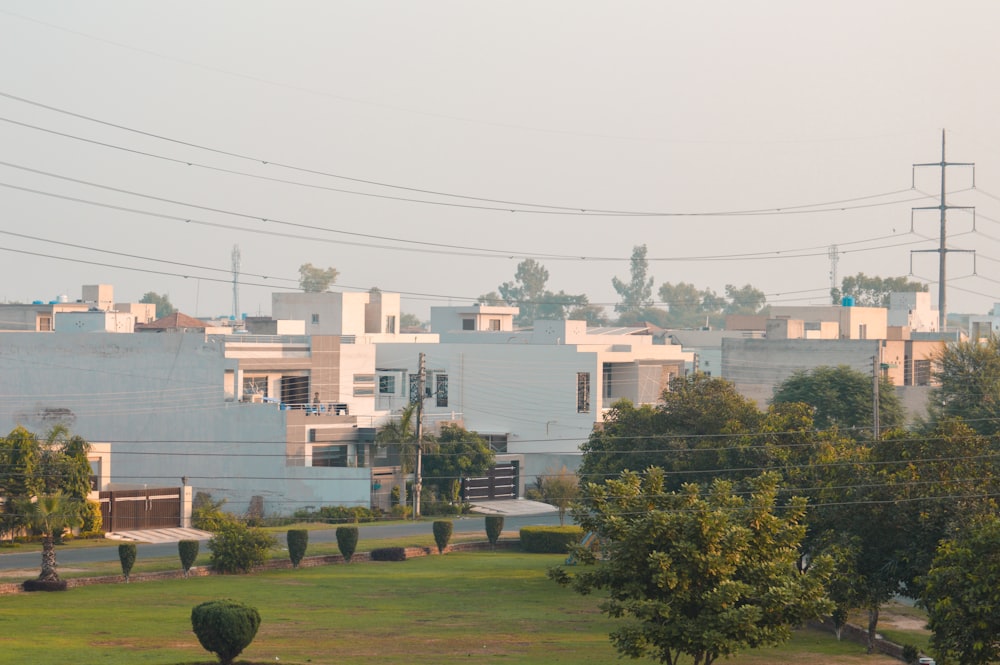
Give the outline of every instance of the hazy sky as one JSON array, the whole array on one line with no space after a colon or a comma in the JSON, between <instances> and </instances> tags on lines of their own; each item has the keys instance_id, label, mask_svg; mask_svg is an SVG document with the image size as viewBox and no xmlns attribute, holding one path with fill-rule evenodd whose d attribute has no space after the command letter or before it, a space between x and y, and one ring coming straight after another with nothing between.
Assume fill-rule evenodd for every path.
<instances>
[{"instance_id":1,"label":"hazy sky","mask_svg":"<svg viewBox=\"0 0 1000 665\"><path fill-rule=\"evenodd\" d=\"M594 303L615 304L612 276L628 279L632 248L646 243L655 284L684 281L722 294L726 284L753 284L778 305L828 302L831 244L839 247L838 275L910 275L912 250L938 248L939 213L910 208L937 205L940 169L920 169L912 190L912 163L940 161L941 129L947 129L948 161L976 162L975 185L970 168L948 168L949 203L977 209L949 213L949 247L977 252L949 254L949 312L986 313L1000 297L1000 54L995 34L1000 14L996 1L688 2L382 2L58 2L4 0L0 5L0 146L2 301L79 299L82 284L112 283L118 301L135 301L148 290L166 294L185 313L203 316L232 313L232 247L241 251L240 311L269 315L271 290L296 287L300 264L337 267L339 288L401 291L404 310L426 318L430 305L468 303L513 277L518 262L531 255L548 268L550 290L587 294ZM913 254L912 278L931 283L936 303L938 255Z\"/></svg>"}]
</instances>

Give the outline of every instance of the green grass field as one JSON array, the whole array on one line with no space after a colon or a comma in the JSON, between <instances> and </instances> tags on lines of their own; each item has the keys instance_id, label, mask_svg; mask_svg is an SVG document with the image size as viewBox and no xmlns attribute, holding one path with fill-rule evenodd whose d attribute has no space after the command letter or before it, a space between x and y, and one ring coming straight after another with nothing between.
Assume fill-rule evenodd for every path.
<instances>
[{"instance_id":1,"label":"green grass field","mask_svg":"<svg viewBox=\"0 0 1000 665\"><path fill-rule=\"evenodd\" d=\"M545 571L564 557L506 552L457 552L394 563L360 563L258 573L250 576L219 576L74 588L64 593L36 593L0 597L0 662L38 665L74 663L111 665L145 663L165 665L215 662L191 633L190 609L206 599L234 598L258 607L263 619L259 634L239 662L306 664L436 663L601 664L619 660L606 637L613 623L598 612L596 597L582 597L547 580ZM758 665L762 663L859 663L885 665L896 661L876 656L865 656L861 646L837 641L825 633L799 631L792 643L778 650L752 651L728 662Z\"/></svg>"}]
</instances>

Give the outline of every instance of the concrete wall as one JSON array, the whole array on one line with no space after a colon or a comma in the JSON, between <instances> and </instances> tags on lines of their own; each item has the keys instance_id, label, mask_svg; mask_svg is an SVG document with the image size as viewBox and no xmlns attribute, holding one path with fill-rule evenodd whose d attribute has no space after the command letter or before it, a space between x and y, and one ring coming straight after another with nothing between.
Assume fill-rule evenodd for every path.
<instances>
[{"instance_id":1,"label":"concrete wall","mask_svg":"<svg viewBox=\"0 0 1000 665\"><path fill-rule=\"evenodd\" d=\"M272 405L226 402L223 386L225 362L221 341L206 341L201 334L155 335L96 333L89 335L0 334L0 370L9 398L0 402L0 430L9 431L19 424L42 434L56 424L65 424L73 434L111 446L110 480L112 484L177 486L184 475L193 488L228 500L227 508L238 512L246 510L253 495L263 495L267 514L290 513L301 506L327 504L368 505L370 494L370 469L290 467L286 465L286 413Z\"/></svg>"},{"instance_id":2,"label":"concrete wall","mask_svg":"<svg viewBox=\"0 0 1000 665\"><path fill-rule=\"evenodd\" d=\"M879 351L880 342L876 340L782 340L724 339L722 349L722 377L733 382L740 393L757 402L762 409L771 401L774 388L798 370L806 370L821 366L833 366L846 365L856 370L868 373L872 371L873 359Z\"/></svg>"}]
</instances>

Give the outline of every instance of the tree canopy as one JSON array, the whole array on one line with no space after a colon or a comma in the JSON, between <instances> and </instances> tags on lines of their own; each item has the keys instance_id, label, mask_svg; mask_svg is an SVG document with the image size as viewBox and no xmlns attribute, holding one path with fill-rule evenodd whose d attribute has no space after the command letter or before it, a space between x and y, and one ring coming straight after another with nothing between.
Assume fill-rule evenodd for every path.
<instances>
[{"instance_id":1,"label":"tree canopy","mask_svg":"<svg viewBox=\"0 0 1000 665\"><path fill-rule=\"evenodd\" d=\"M906 277L883 278L876 276L868 276L860 271L856 276L844 276L840 290L834 289L832 296L834 304L839 304L843 297L852 297L856 305L872 307L888 307L891 293L896 292L926 292L929 288L927 284L910 280Z\"/></svg>"},{"instance_id":2,"label":"tree canopy","mask_svg":"<svg viewBox=\"0 0 1000 665\"><path fill-rule=\"evenodd\" d=\"M526 259L517 265L514 281L505 282L498 287L499 293L493 292L481 295L477 300L480 304L517 306L520 310L514 321L517 326L532 326L535 320L547 319L566 320L569 312L589 305L586 295L572 295L560 290L557 294L545 288L550 274L543 265L533 259Z\"/></svg>"},{"instance_id":3,"label":"tree canopy","mask_svg":"<svg viewBox=\"0 0 1000 665\"><path fill-rule=\"evenodd\" d=\"M694 665L711 665L715 660L748 649L781 643L788 639L792 628L833 608L825 596L824 585L830 571L826 558L815 558L807 570L798 568L799 547L805 535L805 500L793 499L779 512L777 508L778 476L769 474L753 480L749 498L734 494L730 483L718 479L707 489L689 483L678 492L666 492L663 471L653 466L642 477L630 471L604 484L585 484L583 506L574 514L579 525L599 538L605 555L599 566L594 552L584 547L573 548L573 553L584 566L572 574L562 567L551 570L549 576L583 594L601 589L608 597L599 605L605 614L619 620L609 638L621 655L634 658L647 657L668 665L677 665L682 654L692 658Z\"/></svg>"},{"instance_id":4,"label":"tree canopy","mask_svg":"<svg viewBox=\"0 0 1000 665\"><path fill-rule=\"evenodd\" d=\"M339 271L332 267L324 269L314 266L310 263L304 263L299 268L300 277L299 281L300 287L304 292L323 292L328 291L330 286L336 281Z\"/></svg>"},{"instance_id":5,"label":"tree canopy","mask_svg":"<svg viewBox=\"0 0 1000 665\"><path fill-rule=\"evenodd\" d=\"M845 365L835 367L822 366L807 370L799 370L779 385L774 392L772 403L802 402L814 408L814 423L817 428L824 429L834 427L870 436L873 428L873 377ZM901 427L905 424L905 412L892 384L886 377L879 377L879 419L880 429L885 430Z\"/></svg>"},{"instance_id":6,"label":"tree canopy","mask_svg":"<svg viewBox=\"0 0 1000 665\"><path fill-rule=\"evenodd\" d=\"M138 302L155 305L155 315L157 319L163 318L175 313L176 309L171 303L167 294L161 295L151 291L144 294Z\"/></svg>"},{"instance_id":7,"label":"tree canopy","mask_svg":"<svg viewBox=\"0 0 1000 665\"><path fill-rule=\"evenodd\" d=\"M946 345L933 359L932 375L936 386L932 389L929 404L929 414L933 420L958 417L963 419L967 425L984 434L992 434L1000 431L1000 338L994 335L982 340L960 341Z\"/></svg>"},{"instance_id":8,"label":"tree canopy","mask_svg":"<svg viewBox=\"0 0 1000 665\"><path fill-rule=\"evenodd\" d=\"M638 312L645 308L652 306L652 289L654 281L653 277L647 277L648 269L647 248L644 244L634 247L630 263L631 278L629 282L624 282L616 277L612 278L612 285L621 298L620 302L615 307L615 311L622 313L633 313Z\"/></svg>"},{"instance_id":9,"label":"tree canopy","mask_svg":"<svg viewBox=\"0 0 1000 665\"><path fill-rule=\"evenodd\" d=\"M423 474L424 483L433 489L440 500L455 502L460 499L461 479L484 476L495 462L495 455L484 438L477 433L469 431L458 425L444 425L432 451L423 457Z\"/></svg>"},{"instance_id":10,"label":"tree canopy","mask_svg":"<svg viewBox=\"0 0 1000 665\"><path fill-rule=\"evenodd\" d=\"M932 646L941 661L963 665L983 665L1000 662L1000 642L996 639L1000 631L1000 614L996 610L996 597L1000 582L1000 559L996 556L1000 548L1000 518L990 515L975 522L953 538L942 541L926 579L926 588L922 600L928 612Z\"/></svg>"}]
</instances>

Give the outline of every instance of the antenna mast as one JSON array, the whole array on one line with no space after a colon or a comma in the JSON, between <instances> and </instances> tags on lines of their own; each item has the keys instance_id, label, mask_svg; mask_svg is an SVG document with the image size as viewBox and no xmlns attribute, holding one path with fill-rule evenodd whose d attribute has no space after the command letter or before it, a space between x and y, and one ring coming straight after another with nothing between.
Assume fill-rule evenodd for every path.
<instances>
[{"instance_id":1,"label":"antenna mast","mask_svg":"<svg viewBox=\"0 0 1000 665\"><path fill-rule=\"evenodd\" d=\"M238 244L233 246L232 255L233 292L232 311L232 317L234 321L239 321L240 312L239 307L239 277L241 257L241 253Z\"/></svg>"}]
</instances>

